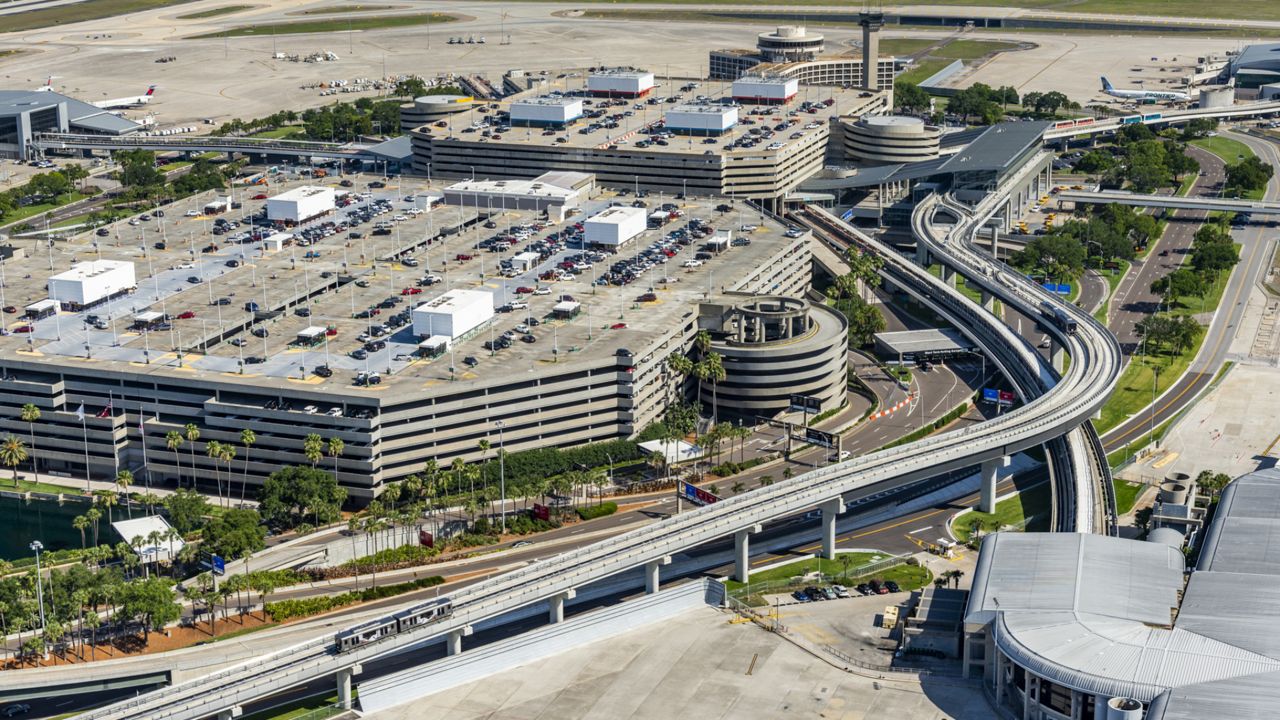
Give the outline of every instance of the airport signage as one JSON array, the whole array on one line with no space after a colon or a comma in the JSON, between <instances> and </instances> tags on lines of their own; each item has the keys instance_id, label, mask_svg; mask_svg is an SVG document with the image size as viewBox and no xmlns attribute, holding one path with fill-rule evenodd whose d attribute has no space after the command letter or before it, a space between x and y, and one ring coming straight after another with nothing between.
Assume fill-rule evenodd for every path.
<instances>
[{"instance_id":1,"label":"airport signage","mask_svg":"<svg viewBox=\"0 0 1280 720\"><path fill-rule=\"evenodd\" d=\"M703 506L712 504L718 502L721 498L690 483L681 481L679 489L679 492L682 497L696 505Z\"/></svg>"},{"instance_id":2,"label":"airport signage","mask_svg":"<svg viewBox=\"0 0 1280 720\"><path fill-rule=\"evenodd\" d=\"M532 514L534 518L545 521L549 520L550 515L548 507L544 505L535 503L532 507Z\"/></svg>"},{"instance_id":3,"label":"airport signage","mask_svg":"<svg viewBox=\"0 0 1280 720\"><path fill-rule=\"evenodd\" d=\"M790 394L790 411L797 412L802 412L810 414L818 414L821 409L820 399L812 396L797 394Z\"/></svg>"},{"instance_id":4,"label":"airport signage","mask_svg":"<svg viewBox=\"0 0 1280 720\"><path fill-rule=\"evenodd\" d=\"M838 438L835 434L826 432L812 428L805 428L805 441L811 444L827 448L833 448L838 446Z\"/></svg>"},{"instance_id":5,"label":"airport signage","mask_svg":"<svg viewBox=\"0 0 1280 720\"><path fill-rule=\"evenodd\" d=\"M1041 285L1046 291L1064 296L1071 294L1071 285L1058 283L1046 282Z\"/></svg>"},{"instance_id":6,"label":"airport signage","mask_svg":"<svg viewBox=\"0 0 1280 720\"><path fill-rule=\"evenodd\" d=\"M842 220L846 221L850 221L853 217L853 213L852 209L848 209L843 212L840 216Z\"/></svg>"},{"instance_id":7,"label":"airport signage","mask_svg":"<svg viewBox=\"0 0 1280 720\"><path fill-rule=\"evenodd\" d=\"M434 538L432 533L424 529L419 531L419 541L421 546L429 548L434 548Z\"/></svg>"},{"instance_id":8,"label":"airport signage","mask_svg":"<svg viewBox=\"0 0 1280 720\"><path fill-rule=\"evenodd\" d=\"M1004 390L1000 390L999 393L999 403L1004 406L1012 406L1015 400L1015 396L1013 392Z\"/></svg>"},{"instance_id":9,"label":"airport signage","mask_svg":"<svg viewBox=\"0 0 1280 720\"><path fill-rule=\"evenodd\" d=\"M1007 407L1013 405L1015 400L1015 396L1013 392L1005 390L999 390L992 388L983 388L983 401L989 403L997 404Z\"/></svg>"}]
</instances>

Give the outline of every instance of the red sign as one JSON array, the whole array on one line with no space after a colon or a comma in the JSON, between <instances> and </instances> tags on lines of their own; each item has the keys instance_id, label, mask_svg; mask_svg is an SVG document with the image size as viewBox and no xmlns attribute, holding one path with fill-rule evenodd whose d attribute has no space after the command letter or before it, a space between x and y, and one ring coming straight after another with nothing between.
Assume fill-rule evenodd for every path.
<instances>
[{"instance_id":1,"label":"red sign","mask_svg":"<svg viewBox=\"0 0 1280 720\"><path fill-rule=\"evenodd\" d=\"M543 505L535 503L532 507L532 515L537 519L546 521L549 520L549 508Z\"/></svg>"},{"instance_id":2,"label":"red sign","mask_svg":"<svg viewBox=\"0 0 1280 720\"><path fill-rule=\"evenodd\" d=\"M1003 405L1013 405L1015 398L1014 392L1002 390L999 393L999 403Z\"/></svg>"},{"instance_id":3,"label":"red sign","mask_svg":"<svg viewBox=\"0 0 1280 720\"><path fill-rule=\"evenodd\" d=\"M698 505L708 505L720 501L719 497L696 486L690 483L682 482L680 492L686 499Z\"/></svg>"},{"instance_id":4,"label":"red sign","mask_svg":"<svg viewBox=\"0 0 1280 720\"><path fill-rule=\"evenodd\" d=\"M433 534L426 530L419 530L419 539L420 545L429 548L434 548L434 541Z\"/></svg>"}]
</instances>

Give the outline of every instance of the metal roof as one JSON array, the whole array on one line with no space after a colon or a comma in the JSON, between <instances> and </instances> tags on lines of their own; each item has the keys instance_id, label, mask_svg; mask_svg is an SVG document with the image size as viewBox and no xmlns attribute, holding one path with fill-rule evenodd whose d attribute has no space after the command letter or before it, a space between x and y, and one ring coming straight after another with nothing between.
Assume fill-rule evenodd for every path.
<instances>
[{"instance_id":1,"label":"metal roof","mask_svg":"<svg viewBox=\"0 0 1280 720\"><path fill-rule=\"evenodd\" d=\"M1231 62L1233 69L1246 68L1257 68L1273 70L1280 70L1280 43L1260 43L1246 46Z\"/></svg>"},{"instance_id":2,"label":"metal roof","mask_svg":"<svg viewBox=\"0 0 1280 720\"><path fill-rule=\"evenodd\" d=\"M62 103L66 103L68 120L71 125L98 132L117 134L125 134L140 129L141 125L101 108L56 92L32 91L0 90L0 116L53 106Z\"/></svg>"},{"instance_id":3,"label":"metal roof","mask_svg":"<svg viewBox=\"0 0 1280 720\"><path fill-rule=\"evenodd\" d=\"M1019 121L1015 122L1001 122L986 129L963 150L949 158L941 167L941 172L969 172L977 170L1006 170L1027 148L1043 143L1043 134L1052 124L1046 121Z\"/></svg>"},{"instance_id":4,"label":"metal roof","mask_svg":"<svg viewBox=\"0 0 1280 720\"><path fill-rule=\"evenodd\" d=\"M1197 571L1189 576L1179 607L1176 594L1182 589L1180 551L1160 543L1081 535L998 533L984 541L965 618L970 627L990 623L996 643L1016 663L1059 684L1106 697L1131 697L1150 704L1145 720L1200 720L1204 718L1270 718L1280 703L1280 469L1267 469L1248 474L1228 485L1203 540Z\"/></svg>"}]
</instances>

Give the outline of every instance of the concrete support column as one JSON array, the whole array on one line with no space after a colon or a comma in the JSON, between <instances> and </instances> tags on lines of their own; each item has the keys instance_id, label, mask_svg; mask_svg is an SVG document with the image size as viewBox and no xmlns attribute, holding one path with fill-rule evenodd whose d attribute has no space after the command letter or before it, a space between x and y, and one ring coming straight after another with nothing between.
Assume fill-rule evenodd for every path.
<instances>
[{"instance_id":1,"label":"concrete support column","mask_svg":"<svg viewBox=\"0 0 1280 720\"><path fill-rule=\"evenodd\" d=\"M473 630L472 626L466 626L449 632L447 638L447 656L459 655L462 651L462 641L463 637L472 635Z\"/></svg>"},{"instance_id":2,"label":"concrete support column","mask_svg":"<svg viewBox=\"0 0 1280 720\"><path fill-rule=\"evenodd\" d=\"M990 312L994 311L994 296L983 289L981 292L981 304L984 309Z\"/></svg>"},{"instance_id":3,"label":"concrete support column","mask_svg":"<svg viewBox=\"0 0 1280 720\"><path fill-rule=\"evenodd\" d=\"M995 655L995 674L994 691L996 703L999 707L1004 704L1004 699L1003 695L1005 687L1005 670L1004 666L1003 653L993 644Z\"/></svg>"},{"instance_id":4,"label":"concrete support column","mask_svg":"<svg viewBox=\"0 0 1280 720\"><path fill-rule=\"evenodd\" d=\"M1032 693L1033 684L1037 679L1028 671L1024 670L1023 707L1023 720L1030 720L1032 717L1032 708L1033 704Z\"/></svg>"},{"instance_id":5,"label":"concrete support column","mask_svg":"<svg viewBox=\"0 0 1280 720\"><path fill-rule=\"evenodd\" d=\"M352 677L361 673L362 669L361 665L357 664L350 667L340 669L336 674L338 701L342 710L349 710L352 708Z\"/></svg>"},{"instance_id":6,"label":"concrete support column","mask_svg":"<svg viewBox=\"0 0 1280 720\"><path fill-rule=\"evenodd\" d=\"M841 497L836 497L821 504L820 508L821 512L823 547L822 553L824 558L831 560L836 558L836 520L843 507L843 501Z\"/></svg>"},{"instance_id":7,"label":"concrete support column","mask_svg":"<svg viewBox=\"0 0 1280 720\"><path fill-rule=\"evenodd\" d=\"M553 596L549 599L549 622L553 624L563 622L564 618L564 607L565 601L576 597L576 591L571 589Z\"/></svg>"},{"instance_id":8,"label":"concrete support column","mask_svg":"<svg viewBox=\"0 0 1280 720\"><path fill-rule=\"evenodd\" d=\"M1051 342L1050 353L1050 361L1054 370L1060 374L1064 371L1066 354L1065 347L1056 342Z\"/></svg>"},{"instance_id":9,"label":"concrete support column","mask_svg":"<svg viewBox=\"0 0 1280 720\"><path fill-rule=\"evenodd\" d=\"M242 707L236 706L229 709L219 711L217 715L218 720L234 720L242 715Z\"/></svg>"},{"instance_id":10,"label":"concrete support column","mask_svg":"<svg viewBox=\"0 0 1280 720\"><path fill-rule=\"evenodd\" d=\"M1071 697L1070 716L1071 720L1080 720L1082 709L1082 694L1078 691L1073 689L1071 692Z\"/></svg>"},{"instance_id":11,"label":"concrete support column","mask_svg":"<svg viewBox=\"0 0 1280 720\"><path fill-rule=\"evenodd\" d=\"M646 594L653 594L658 592L660 588L660 567L671 563L671 556L665 556L660 558L650 561L645 564L645 590Z\"/></svg>"},{"instance_id":12,"label":"concrete support column","mask_svg":"<svg viewBox=\"0 0 1280 720\"><path fill-rule=\"evenodd\" d=\"M927 268L930 264L927 246L922 242L917 241L916 252L916 261L919 266Z\"/></svg>"},{"instance_id":13,"label":"concrete support column","mask_svg":"<svg viewBox=\"0 0 1280 720\"><path fill-rule=\"evenodd\" d=\"M979 508L979 512L991 513L995 511L998 469L1007 466L1010 461L1008 455L991 460L984 461L981 466L981 490Z\"/></svg>"},{"instance_id":14,"label":"concrete support column","mask_svg":"<svg viewBox=\"0 0 1280 720\"><path fill-rule=\"evenodd\" d=\"M735 555L735 578L738 582L745 583L749 581L750 568L749 557L749 534L761 532L762 526L758 524L734 533Z\"/></svg>"},{"instance_id":15,"label":"concrete support column","mask_svg":"<svg viewBox=\"0 0 1280 720\"><path fill-rule=\"evenodd\" d=\"M951 287L955 288L957 284L956 277L957 274L954 269L944 264L941 268L941 277L943 281Z\"/></svg>"}]
</instances>

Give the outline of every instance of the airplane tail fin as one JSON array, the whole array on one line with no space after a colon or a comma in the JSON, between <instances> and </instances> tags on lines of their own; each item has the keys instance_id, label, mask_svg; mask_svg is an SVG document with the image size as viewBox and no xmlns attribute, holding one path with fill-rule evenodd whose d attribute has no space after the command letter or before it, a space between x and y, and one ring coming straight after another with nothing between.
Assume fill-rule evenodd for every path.
<instances>
[{"instance_id":1,"label":"airplane tail fin","mask_svg":"<svg viewBox=\"0 0 1280 720\"><path fill-rule=\"evenodd\" d=\"M151 85L150 87L149 85L147 92L144 94L149 97L154 95L155 90L156 86L155 85Z\"/></svg>"},{"instance_id":2,"label":"airplane tail fin","mask_svg":"<svg viewBox=\"0 0 1280 720\"><path fill-rule=\"evenodd\" d=\"M1106 77L1102 75L1101 80L1103 89L1108 91L1114 89L1112 85Z\"/></svg>"}]
</instances>

